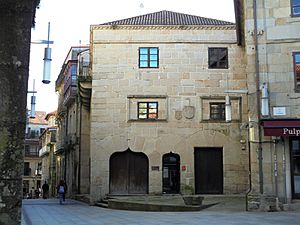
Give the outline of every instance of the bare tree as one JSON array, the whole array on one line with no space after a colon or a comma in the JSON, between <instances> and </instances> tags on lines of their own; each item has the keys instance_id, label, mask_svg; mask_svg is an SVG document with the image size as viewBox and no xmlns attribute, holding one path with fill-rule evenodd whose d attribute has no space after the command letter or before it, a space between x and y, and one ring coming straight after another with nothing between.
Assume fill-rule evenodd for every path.
<instances>
[{"instance_id":1,"label":"bare tree","mask_svg":"<svg viewBox=\"0 0 300 225\"><path fill-rule=\"evenodd\" d=\"M36 8L39 4L39 0L0 0L0 225L12 225L21 223L22 189L23 162L24 148L24 139L26 120L26 102L29 67L29 60L31 33L31 28L34 24L34 20Z\"/></svg>"}]
</instances>

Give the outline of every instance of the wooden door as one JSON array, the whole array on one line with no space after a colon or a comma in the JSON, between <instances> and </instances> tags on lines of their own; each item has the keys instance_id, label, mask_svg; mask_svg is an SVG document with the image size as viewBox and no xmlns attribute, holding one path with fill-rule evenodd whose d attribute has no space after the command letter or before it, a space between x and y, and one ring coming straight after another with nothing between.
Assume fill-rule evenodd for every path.
<instances>
[{"instance_id":1,"label":"wooden door","mask_svg":"<svg viewBox=\"0 0 300 225\"><path fill-rule=\"evenodd\" d=\"M148 159L146 155L142 153L135 153L128 149L123 152L118 152L113 154L110 159L110 179L109 184L110 190L110 194L120 195L135 194L148 194Z\"/></svg>"},{"instance_id":2,"label":"wooden door","mask_svg":"<svg viewBox=\"0 0 300 225\"><path fill-rule=\"evenodd\" d=\"M196 194L223 194L223 152L222 148L195 148L194 154L195 170L195 190Z\"/></svg>"}]
</instances>

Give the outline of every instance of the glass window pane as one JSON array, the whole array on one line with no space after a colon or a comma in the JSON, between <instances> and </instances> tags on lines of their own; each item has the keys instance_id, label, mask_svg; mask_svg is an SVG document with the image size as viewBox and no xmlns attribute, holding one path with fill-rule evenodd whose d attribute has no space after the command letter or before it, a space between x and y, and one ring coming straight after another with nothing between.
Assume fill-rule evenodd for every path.
<instances>
[{"instance_id":1,"label":"glass window pane","mask_svg":"<svg viewBox=\"0 0 300 225\"><path fill-rule=\"evenodd\" d=\"M150 55L150 60L157 61L158 58L157 55Z\"/></svg>"},{"instance_id":2,"label":"glass window pane","mask_svg":"<svg viewBox=\"0 0 300 225\"><path fill-rule=\"evenodd\" d=\"M295 6L300 6L300 0L292 0L292 5Z\"/></svg>"},{"instance_id":3,"label":"glass window pane","mask_svg":"<svg viewBox=\"0 0 300 225\"><path fill-rule=\"evenodd\" d=\"M158 49L156 48L150 48L150 54L158 54Z\"/></svg>"},{"instance_id":4,"label":"glass window pane","mask_svg":"<svg viewBox=\"0 0 300 225\"><path fill-rule=\"evenodd\" d=\"M296 157L298 158L294 157L293 161L294 167L294 173L300 173L300 157Z\"/></svg>"},{"instance_id":5,"label":"glass window pane","mask_svg":"<svg viewBox=\"0 0 300 225\"><path fill-rule=\"evenodd\" d=\"M145 113L143 114L147 113L147 109L139 109L139 113Z\"/></svg>"},{"instance_id":6,"label":"glass window pane","mask_svg":"<svg viewBox=\"0 0 300 225\"><path fill-rule=\"evenodd\" d=\"M149 118L157 118L157 114L153 113L154 114L149 114Z\"/></svg>"},{"instance_id":7,"label":"glass window pane","mask_svg":"<svg viewBox=\"0 0 300 225\"><path fill-rule=\"evenodd\" d=\"M295 15L299 15L300 13L300 7L296 8L293 9L293 14Z\"/></svg>"},{"instance_id":8,"label":"glass window pane","mask_svg":"<svg viewBox=\"0 0 300 225\"><path fill-rule=\"evenodd\" d=\"M295 193L300 193L300 176L294 176L294 189Z\"/></svg>"},{"instance_id":9,"label":"glass window pane","mask_svg":"<svg viewBox=\"0 0 300 225\"><path fill-rule=\"evenodd\" d=\"M147 108L147 103L139 103L139 108Z\"/></svg>"},{"instance_id":10,"label":"glass window pane","mask_svg":"<svg viewBox=\"0 0 300 225\"><path fill-rule=\"evenodd\" d=\"M293 140L292 143L292 150L294 154L299 154L300 156L300 141L296 140Z\"/></svg>"},{"instance_id":11,"label":"glass window pane","mask_svg":"<svg viewBox=\"0 0 300 225\"><path fill-rule=\"evenodd\" d=\"M157 103L149 103L149 108L157 108Z\"/></svg>"},{"instance_id":12,"label":"glass window pane","mask_svg":"<svg viewBox=\"0 0 300 225\"><path fill-rule=\"evenodd\" d=\"M300 63L300 53L296 53L298 54L295 54L295 59L296 63Z\"/></svg>"},{"instance_id":13,"label":"glass window pane","mask_svg":"<svg viewBox=\"0 0 300 225\"><path fill-rule=\"evenodd\" d=\"M157 109L149 109L149 113L157 113Z\"/></svg>"},{"instance_id":14,"label":"glass window pane","mask_svg":"<svg viewBox=\"0 0 300 225\"><path fill-rule=\"evenodd\" d=\"M147 61L140 61L140 67L144 68L148 67L148 65Z\"/></svg>"},{"instance_id":15,"label":"glass window pane","mask_svg":"<svg viewBox=\"0 0 300 225\"><path fill-rule=\"evenodd\" d=\"M155 68L159 67L158 66L158 63L155 61L150 61L150 67Z\"/></svg>"},{"instance_id":16,"label":"glass window pane","mask_svg":"<svg viewBox=\"0 0 300 225\"><path fill-rule=\"evenodd\" d=\"M140 54L148 54L148 49L146 48L140 48Z\"/></svg>"},{"instance_id":17,"label":"glass window pane","mask_svg":"<svg viewBox=\"0 0 300 225\"><path fill-rule=\"evenodd\" d=\"M141 55L140 58L141 61L147 61L148 60L148 56L146 55Z\"/></svg>"},{"instance_id":18,"label":"glass window pane","mask_svg":"<svg viewBox=\"0 0 300 225\"><path fill-rule=\"evenodd\" d=\"M142 119L147 119L147 114L139 114L139 118Z\"/></svg>"},{"instance_id":19,"label":"glass window pane","mask_svg":"<svg viewBox=\"0 0 300 225\"><path fill-rule=\"evenodd\" d=\"M208 62L209 68L227 68L228 66L228 52L227 48L209 48L208 51L208 55L209 59Z\"/></svg>"}]
</instances>

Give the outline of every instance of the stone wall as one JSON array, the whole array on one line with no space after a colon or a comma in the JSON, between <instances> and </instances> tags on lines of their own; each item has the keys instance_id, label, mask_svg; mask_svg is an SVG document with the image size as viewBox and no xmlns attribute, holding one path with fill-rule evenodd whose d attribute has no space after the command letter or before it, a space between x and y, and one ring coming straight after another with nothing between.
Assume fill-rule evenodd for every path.
<instances>
[{"instance_id":1,"label":"stone wall","mask_svg":"<svg viewBox=\"0 0 300 225\"><path fill-rule=\"evenodd\" d=\"M247 69L248 78L247 80L249 92L254 94L249 95L249 117L251 121L258 121L257 108L257 103L256 94L261 94L257 91L256 82L256 75L259 76L259 87L264 83L268 84L269 98L269 116L259 117L265 119L276 119L299 118L299 103L300 93L295 92L295 82L293 60L293 52L300 52L300 17L295 17L291 16L291 0L274 1L270 0L257 0L257 52L255 46L255 33L254 26L255 22L254 17L253 1L244 1L245 28ZM291 201L291 188L289 144L289 138L286 137L279 141L274 141L271 137L267 137L262 135L262 149L263 155L262 159L263 187L262 200L267 196L274 196L282 202ZM259 191L259 181L258 183L259 164L257 152L258 146L258 124L253 124L253 139L250 138L251 143L252 177L252 192L255 196ZM279 115L274 114L274 107L280 107L285 109L285 114ZM256 63L255 54L258 54L259 70L257 75L255 61ZM275 165L275 156L277 159L277 165ZM278 196L276 196L276 190L278 190Z\"/></svg>"},{"instance_id":2,"label":"stone wall","mask_svg":"<svg viewBox=\"0 0 300 225\"><path fill-rule=\"evenodd\" d=\"M93 77L92 86L91 115L91 200L95 202L109 193L109 160L112 153L130 148L132 151L145 153L149 160L149 193L162 193L162 156L167 153L172 152L180 155L180 165L186 167L181 172L181 193L193 193L195 188L194 179L194 147L223 147L224 194L245 193L248 187L248 155L247 148L239 141L246 138L247 133L240 130L240 125L247 120L247 97L243 94L230 93L235 107L235 120L230 123L205 121L206 107L203 103L203 99L217 99L225 101L224 91L230 89L240 90L247 89L243 49L236 45L235 29L192 29L186 30L162 28L132 29L128 28L112 29L106 27L96 26L91 30L92 62L92 73ZM157 121L140 121L136 119L137 112L135 107L137 99L159 99L162 110ZM138 69L138 47L159 47L159 69ZM208 69L208 47L227 47L229 54L229 69ZM159 167L159 170L151 170L152 167Z\"/></svg>"}]
</instances>

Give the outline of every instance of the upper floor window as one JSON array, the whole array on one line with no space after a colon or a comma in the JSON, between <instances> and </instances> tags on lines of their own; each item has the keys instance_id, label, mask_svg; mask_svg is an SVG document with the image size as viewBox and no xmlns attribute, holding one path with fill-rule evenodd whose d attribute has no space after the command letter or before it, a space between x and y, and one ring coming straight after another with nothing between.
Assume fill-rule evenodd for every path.
<instances>
[{"instance_id":1,"label":"upper floor window","mask_svg":"<svg viewBox=\"0 0 300 225\"><path fill-rule=\"evenodd\" d=\"M210 103L210 119L213 120L225 120L225 103L219 103L221 102L216 103L212 103L214 102Z\"/></svg>"},{"instance_id":2,"label":"upper floor window","mask_svg":"<svg viewBox=\"0 0 300 225\"><path fill-rule=\"evenodd\" d=\"M24 176L30 176L31 175L31 171L30 164L29 162L24 162Z\"/></svg>"},{"instance_id":3,"label":"upper floor window","mask_svg":"<svg viewBox=\"0 0 300 225\"><path fill-rule=\"evenodd\" d=\"M211 69L227 69L228 67L228 49L226 48L208 48L208 67Z\"/></svg>"},{"instance_id":4,"label":"upper floor window","mask_svg":"<svg viewBox=\"0 0 300 225\"><path fill-rule=\"evenodd\" d=\"M158 49L157 47L142 47L140 48L139 49L139 68L158 68L159 64Z\"/></svg>"},{"instance_id":5,"label":"upper floor window","mask_svg":"<svg viewBox=\"0 0 300 225\"><path fill-rule=\"evenodd\" d=\"M71 68L71 76L72 80L76 80L77 74L77 65L73 64Z\"/></svg>"},{"instance_id":6,"label":"upper floor window","mask_svg":"<svg viewBox=\"0 0 300 225\"><path fill-rule=\"evenodd\" d=\"M295 84L295 90L296 92L300 92L300 52L293 54L294 58L294 68Z\"/></svg>"},{"instance_id":7,"label":"upper floor window","mask_svg":"<svg viewBox=\"0 0 300 225\"><path fill-rule=\"evenodd\" d=\"M291 0L291 7L292 15L295 16L300 16L300 0Z\"/></svg>"},{"instance_id":8,"label":"upper floor window","mask_svg":"<svg viewBox=\"0 0 300 225\"><path fill-rule=\"evenodd\" d=\"M157 119L158 117L158 102L138 102L138 119Z\"/></svg>"}]
</instances>

